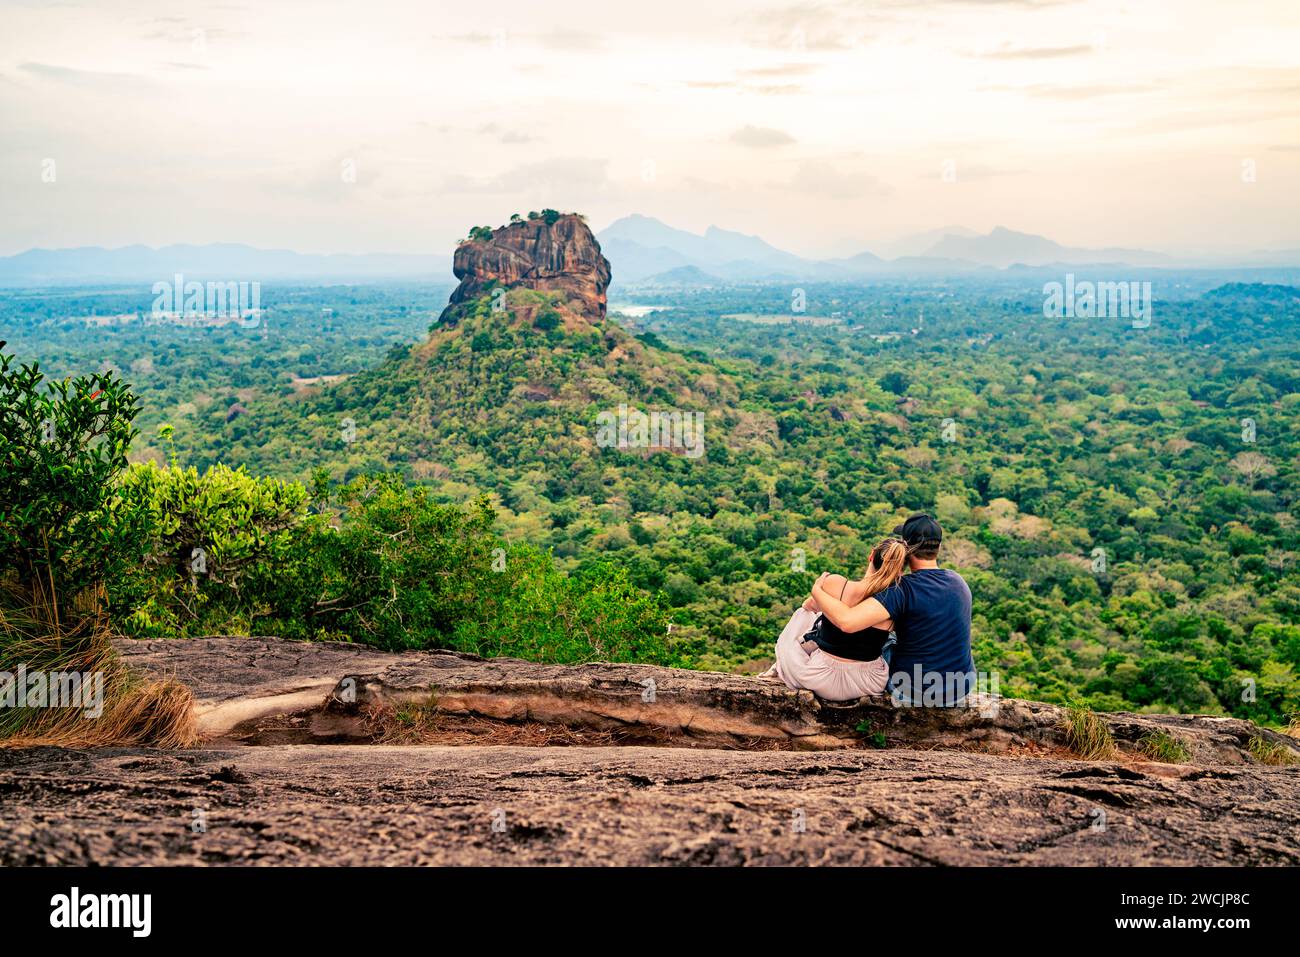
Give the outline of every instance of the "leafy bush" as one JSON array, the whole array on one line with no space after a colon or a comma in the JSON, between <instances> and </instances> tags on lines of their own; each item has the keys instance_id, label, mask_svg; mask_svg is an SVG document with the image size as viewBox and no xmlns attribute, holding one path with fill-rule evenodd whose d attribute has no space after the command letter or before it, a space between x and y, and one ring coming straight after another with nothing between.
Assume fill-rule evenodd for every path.
<instances>
[{"instance_id":1,"label":"leafy bush","mask_svg":"<svg viewBox=\"0 0 1300 957\"><path fill-rule=\"evenodd\" d=\"M408 489L392 476L359 478L339 489L332 502L337 511L337 527L325 524L310 530L290 556L290 563L277 578L265 577L258 591L268 599L270 622L283 634L294 637L344 637L390 649L434 647L451 635L457 624L477 614L478 598L488 583L496 540L491 533L494 517L484 499L469 507L434 503L426 489Z\"/></svg>"},{"instance_id":2,"label":"leafy bush","mask_svg":"<svg viewBox=\"0 0 1300 957\"><path fill-rule=\"evenodd\" d=\"M73 604L101 582L115 578L133 563L142 543L141 528L133 513L112 493L113 479L126 465L128 447L137 433L131 424L139 411L134 396L111 371L49 383L36 364L15 366L13 356L0 354L0 579L10 579L22 592L39 594L52 603L59 618L72 614Z\"/></svg>"},{"instance_id":3,"label":"leafy bush","mask_svg":"<svg viewBox=\"0 0 1300 957\"><path fill-rule=\"evenodd\" d=\"M114 648L102 600L105 582L115 580L136 563L146 535L137 513L113 493L114 478L124 469L137 409L134 396L111 372L47 383L36 365L15 366L12 356L0 353L0 671L12 673L21 667L48 680L77 681L71 706L24 702L0 710L0 742L23 745L46 743L74 746L122 744L183 745L194 739L190 692L174 681L142 681L123 664Z\"/></svg>"},{"instance_id":4,"label":"leafy bush","mask_svg":"<svg viewBox=\"0 0 1300 957\"><path fill-rule=\"evenodd\" d=\"M469 506L437 504L425 488L409 488L390 476L357 480L337 491L338 527L314 527L295 550L292 562L276 577L265 576L258 590L271 612L264 625L278 633L309 637L345 637L391 649L443 647L486 655L504 654L544 661L668 661L664 640L667 622L658 600L633 587L624 572L606 567L571 577L563 576L548 553L520 545L508 547L494 534L495 514L484 498Z\"/></svg>"},{"instance_id":5,"label":"leafy bush","mask_svg":"<svg viewBox=\"0 0 1300 957\"><path fill-rule=\"evenodd\" d=\"M301 540L309 493L301 484L249 476L244 470L218 465L200 475L194 468L159 467L152 462L126 470L116 490L125 508L136 514L146 534L147 546L138 564L110 583L111 608L126 633L138 636L175 636L224 630L241 617L240 589L251 578L271 576L291 558L292 550Z\"/></svg>"},{"instance_id":6,"label":"leafy bush","mask_svg":"<svg viewBox=\"0 0 1300 957\"><path fill-rule=\"evenodd\" d=\"M527 547L514 546L506 554L484 600L485 618L459 624L452 643L455 648L487 656L505 655L552 662L631 661L665 664L679 663L665 640L667 617L659 602L633 585L626 569L604 562L567 577L555 567L550 555Z\"/></svg>"},{"instance_id":7,"label":"leafy bush","mask_svg":"<svg viewBox=\"0 0 1300 957\"><path fill-rule=\"evenodd\" d=\"M119 486L119 496L143 515L148 547L136 568L111 586L112 608L121 626L132 634L153 636L256 632L292 638L358 640L388 649L444 648L549 661L628 660L667 662L672 659L665 642L666 619L658 601L632 585L625 570L600 565L569 578L558 570L549 554L523 545L508 546L494 534L495 515L484 498L468 506L435 503L426 489L406 487L396 476L363 477L332 490L322 475L311 492L299 484L257 478L220 466L201 474L192 469L160 468L152 464L130 469ZM195 568L196 551L203 561L202 571Z\"/></svg>"}]
</instances>

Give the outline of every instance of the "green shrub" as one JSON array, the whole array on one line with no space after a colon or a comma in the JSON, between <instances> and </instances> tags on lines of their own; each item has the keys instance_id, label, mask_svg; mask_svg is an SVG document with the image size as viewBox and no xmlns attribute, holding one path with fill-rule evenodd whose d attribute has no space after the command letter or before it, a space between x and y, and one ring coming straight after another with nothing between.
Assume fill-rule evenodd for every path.
<instances>
[{"instance_id":1,"label":"green shrub","mask_svg":"<svg viewBox=\"0 0 1300 957\"><path fill-rule=\"evenodd\" d=\"M680 663L666 642L667 616L659 600L633 586L625 569L605 562L566 577L554 565L550 554L527 547L510 547L483 600L483 618L461 622L452 639L453 648L487 656L506 655L549 662L632 661L670 665Z\"/></svg>"},{"instance_id":2,"label":"green shrub","mask_svg":"<svg viewBox=\"0 0 1300 957\"><path fill-rule=\"evenodd\" d=\"M117 487L125 507L142 519L148 542L140 563L109 584L110 607L125 632L137 636L178 636L246 628L252 610L244 607L240 593L260 577L274 577L293 557L293 551L304 535L308 493L302 484L249 476L244 470L218 465L201 474L192 468L162 467L149 463L126 470Z\"/></svg>"},{"instance_id":3,"label":"green shrub","mask_svg":"<svg viewBox=\"0 0 1300 957\"><path fill-rule=\"evenodd\" d=\"M367 478L339 489L335 502L341 510L339 528L319 527L303 544L296 574L282 581L300 605L282 610L281 631L299 621L311 635L338 635L388 648L447 648L490 656L506 655L551 662L592 660L665 662L670 658L665 645L666 619L658 601L632 586L625 572L605 565L567 577L558 570L549 554L523 545L506 546L494 533L495 514L484 498L469 506L436 504L424 488L408 488L392 478Z\"/></svg>"},{"instance_id":4,"label":"green shrub","mask_svg":"<svg viewBox=\"0 0 1300 957\"><path fill-rule=\"evenodd\" d=\"M1192 756L1190 748L1184 740L1163 730L1156 730L1143 735L1137 742L1139 750L1145 755L1155 761L1166 763L1178 764L1190 761Z\"/></svg>"},{"instance_id":5,"label":"green shrub","mask_svg":"<svg viewBox=\"0 0 1300 957\"><path fill-rule=\"evenodd\" d=\"M112 491L115 477L126 467L128 447L137 433L132 424L139 410L135 397L112 371L49 383L36 364L15 366L13 356L0 354L0 580L8 580L25 594L41 593L61 617L72 615L75 603L106 580L113 580L135 562L144 539L138 518Z\"/></svg>"},{"instance_id":6,"label":"green shrub","mask_svg":"<svg viewBox=\"0 0 1300 957\"><path fill-rule=\"evenodd\" d=\"M337 527L321 525L301 539L278 578L260 581L259 593L268 607L268 625L291 637L344 637L390 649L435 647L451 635L458 623L478 614L478 603L492 572L494 515L484 499L469 507L434 503L427 488L408 489L394 476L360 478L338 489L332 504L337 514Z\"/></svg>"},{"instance_id":7,"label":"green shrub","mask_svg":"<svg viewBox=\"0 0 1300 957\"><path fill-rule=\"evenodd\" d=\"M75 675L78 688L96 698L97 713L87 714L82 705L50 707L22 702L0 710L0 742L11 745L53 744L73 747L128 744L185 745L195 738L190 691L172 680L141 680L126 667L114 648L103 600L105 582L115 581L136 565L148 535L138 514L114 494L114 479L125 467L137 409L134 395L110 372L48 383L36 365L15 365L12 356L0 353L0 671Z\"/></svg>"}]
</instances>

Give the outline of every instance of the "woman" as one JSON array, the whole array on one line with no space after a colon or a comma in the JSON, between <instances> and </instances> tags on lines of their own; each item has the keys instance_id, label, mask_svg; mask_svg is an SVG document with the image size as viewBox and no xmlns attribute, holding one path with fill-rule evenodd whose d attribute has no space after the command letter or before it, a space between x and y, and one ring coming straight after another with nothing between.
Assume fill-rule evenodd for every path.
<instances>
[{"instance_id":1,"label":"woman","mask_svg":"<svg viewBox=\"0 0 1300 957\"><path fill-rule=\"evenodd\" d=\"M888 653L894 642L891 621L887 620L876 627L848 635L841 631L820 613L816 600L810 596L785 627L776 643L775 664L761 676L782 681L792 689L806 689L829 701L844 701L885 692L889 675ZM860 581L850 581L843 576L824 573L821 579L822 587L851 606L895 584L904 573L908 551L906 542L892 536L878 544L872 551L868 570Z\"/></svg>"}]
</instances>

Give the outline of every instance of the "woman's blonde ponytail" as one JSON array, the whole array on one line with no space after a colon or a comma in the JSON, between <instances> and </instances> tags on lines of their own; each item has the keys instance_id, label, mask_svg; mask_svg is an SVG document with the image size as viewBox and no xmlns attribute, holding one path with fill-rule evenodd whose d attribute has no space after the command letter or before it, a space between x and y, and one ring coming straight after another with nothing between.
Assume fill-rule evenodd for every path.
<instances>
[{"instance_id":1,"label":"woman's blonde ponytail","mask_svg":"<svg viewBox=\"0 0 1300 957\"><path fill-rule=\"evenodd\" d=\"M908 556L908 547L902 539L890 537L879 543L873 551L870 566L864 580L865 591L868 596L873 595L895 584L903 576Z\"/></svg>"}]
</instances>

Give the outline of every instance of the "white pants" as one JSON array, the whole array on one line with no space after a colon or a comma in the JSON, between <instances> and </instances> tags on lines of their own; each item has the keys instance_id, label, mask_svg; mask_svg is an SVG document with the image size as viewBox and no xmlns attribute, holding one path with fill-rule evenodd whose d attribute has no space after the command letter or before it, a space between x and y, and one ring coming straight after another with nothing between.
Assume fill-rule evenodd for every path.
<instances>
[{"instance_id":1,"label":"white pants","mask_svg":"<svg viewBox=\"0 0 1300 957\"><path fill-rule=\"evenodd\" d=\"M803 639L817 618L816 613L800 608L793 615L783 630L776 645L775 662L769 672L779 678L791 689L805 689L828 701L843 701L884 693L888 683L889 667L882 657L869 662L849 661L832 656L817 648L810 653L804 649Z\"/></svg>"}]
</instances>

